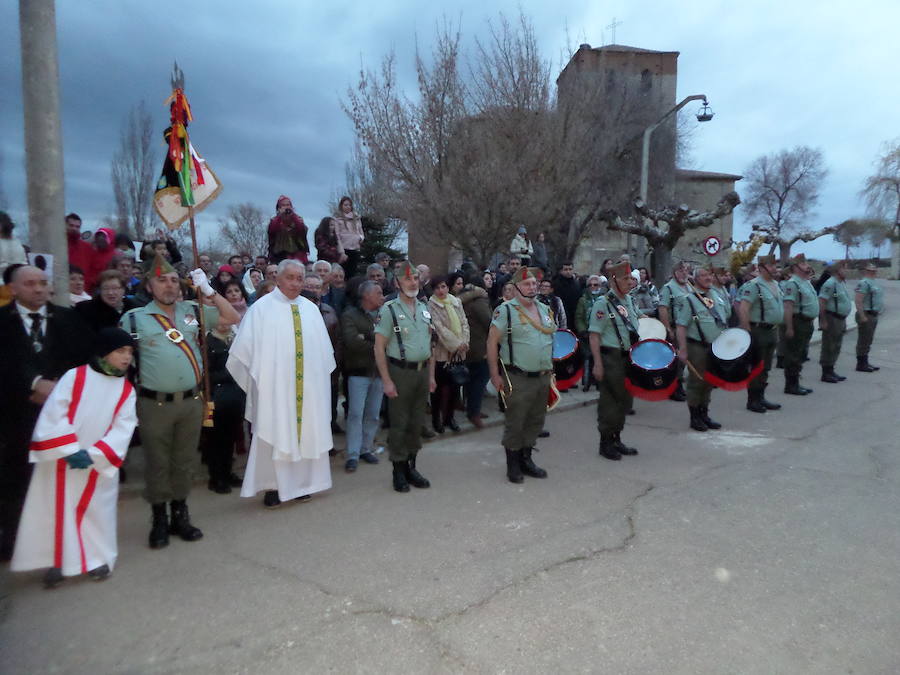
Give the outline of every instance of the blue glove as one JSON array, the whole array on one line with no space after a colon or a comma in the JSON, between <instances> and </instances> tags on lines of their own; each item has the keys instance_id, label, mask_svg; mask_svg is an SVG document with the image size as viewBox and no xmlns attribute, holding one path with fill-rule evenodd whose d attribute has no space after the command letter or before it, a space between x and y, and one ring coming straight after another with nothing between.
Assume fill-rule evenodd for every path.
<instances>
[{"instance_id":1,"label":"blue glove","mask_svg":"<svg viewBox=\"0 0 900 675\"><path fill-rule=\"evenodd\" d=\"M94 464L87 451L87 450L81 449L65 457L65 459L69 466L74 469L85 469Z\"/></svg>"}]
</instances>

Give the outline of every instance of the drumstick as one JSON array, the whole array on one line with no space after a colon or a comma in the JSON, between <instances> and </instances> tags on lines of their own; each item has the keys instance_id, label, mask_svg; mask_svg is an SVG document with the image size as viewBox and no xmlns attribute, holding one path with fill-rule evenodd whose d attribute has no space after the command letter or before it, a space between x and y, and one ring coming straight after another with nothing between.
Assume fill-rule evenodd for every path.
<instances>
[{"instance_id":1,"label":"drumstick","mask_svg":"<svg viewBox=\"0 0 900 675\"><path fill-rule=\"evenodd\" d=\"M697 370L690 360L686 360L686 365L688 366L692 373L697 379L701 380L705 379L703 377Z\"/></svg>"}]
</instances>

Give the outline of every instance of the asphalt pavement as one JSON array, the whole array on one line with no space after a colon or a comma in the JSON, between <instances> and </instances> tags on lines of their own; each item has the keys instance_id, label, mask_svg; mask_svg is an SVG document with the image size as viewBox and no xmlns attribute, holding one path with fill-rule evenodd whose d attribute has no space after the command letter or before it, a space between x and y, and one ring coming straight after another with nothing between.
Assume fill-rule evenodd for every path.
<instances>
[{"instance_id":1,"label":"asphalt pavement","mask_svg":"<svg viewBox=\"0 0 900 675\"><path fill-rule=\"evenodd\" d=\"M267 512L258 499L213 494L199 483L190 499L193 519L205 532L203 540L152 551L145 546L150 514L131 482L120 500L119 562L110 580L102 583L70 579L53 591L42 590L39 573L0 573L0 670L4 673L520 673L900 673L900 464L897 435L900 314L893 308L881 320L870 360L882 369L873 375L854 372L855 330L847 333L837 371L849 377L843 384L819 383L816 345L802 381L816 391L806 398L783 395L783 373L773 370L768 396L785 407L761 416L744 410L745 394L715 391L710 412L725 428L704 433L689 431L686 404L637 402L622 438L641 452L616 463L598 457L593 393L565 393L561 408L546 418L551 437L541 440L535 458L550 478L513 485L506 482L499 426L457 435L448 432L421 452L418 465L433 487L398 495L391 490L388 461L345 475L339 455L332 460L334 488L309 500ZM900 282L885 282L888 308L900 307Z\"/></svg>"}]
</instances>

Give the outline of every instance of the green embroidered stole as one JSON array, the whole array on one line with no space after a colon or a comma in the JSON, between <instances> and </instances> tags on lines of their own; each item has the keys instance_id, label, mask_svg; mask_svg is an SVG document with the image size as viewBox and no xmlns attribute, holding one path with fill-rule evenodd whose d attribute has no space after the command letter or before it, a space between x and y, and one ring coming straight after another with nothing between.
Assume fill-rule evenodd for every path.
<instances>
[{"instance_id":1,"label":"green embroidered stole","mask_svg":"<svg viewBox=\"0 0 900 675\"><path fill-rule=\"evenodd\" d=\"M296 375L296 408L297 430L297 438L299 444L301 437L303 398L303 389L304 369L302 325L298 304L291 304L291 309L293 321L295 340L296 361L295 365Z\"/></svg>"}]
</instances>

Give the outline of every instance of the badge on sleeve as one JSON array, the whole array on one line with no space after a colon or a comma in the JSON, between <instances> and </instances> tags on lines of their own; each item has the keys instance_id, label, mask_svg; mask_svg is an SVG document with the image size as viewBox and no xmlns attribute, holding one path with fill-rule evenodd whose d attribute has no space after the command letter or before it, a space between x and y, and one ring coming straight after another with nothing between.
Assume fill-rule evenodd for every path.
<instances>
[{"instance_id":1,"label":"badge on sleeve","mask_svg":"<svg viewBox=\"0 0 900 675\"><path fill-rule=\"evenodd\" d=\"M500 310L498 309L496 309L493 315L493 318L496 319L500 317Z\"/></svg>"},{"instance_id":2,"label":"badge on sleeve","mask_svg":"<svg viewBox=\"0 0 900 675\"><path fill-rule=\"evenodd\" d=\"M596 319L601 320L605 318L605 314L602 310L598 310L596 313Z\"/></svg>"}]
</instances>

